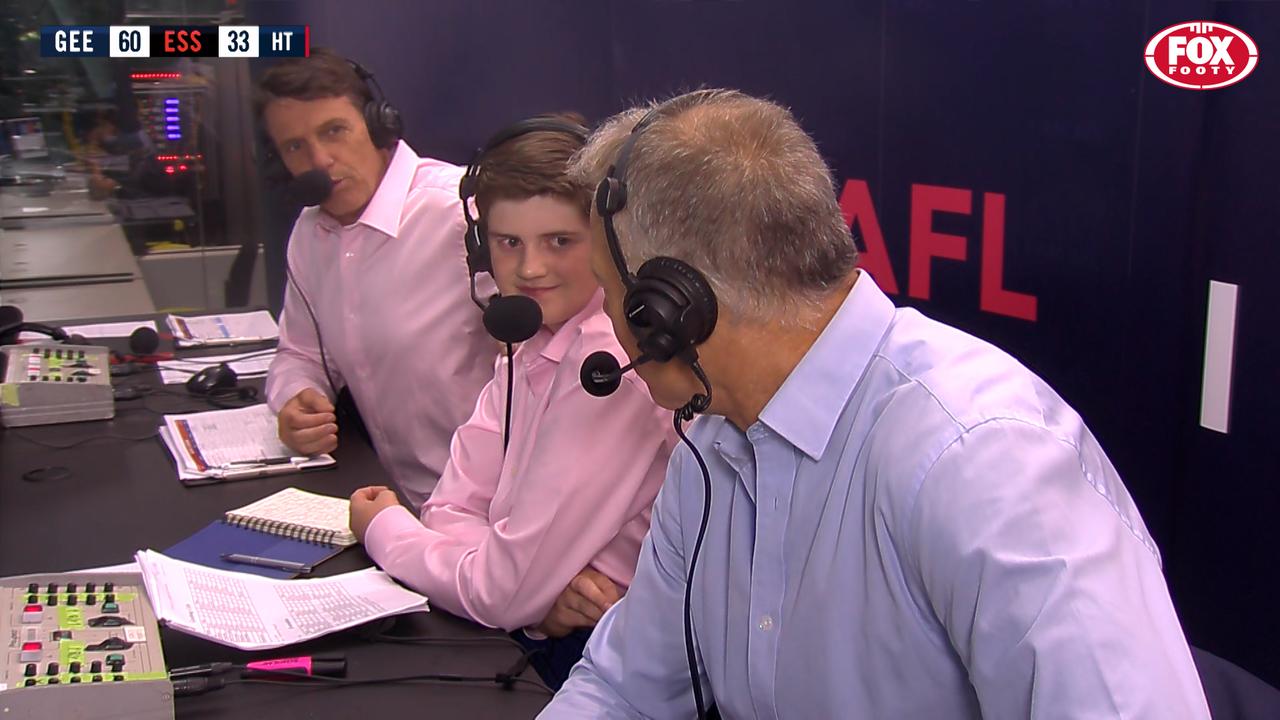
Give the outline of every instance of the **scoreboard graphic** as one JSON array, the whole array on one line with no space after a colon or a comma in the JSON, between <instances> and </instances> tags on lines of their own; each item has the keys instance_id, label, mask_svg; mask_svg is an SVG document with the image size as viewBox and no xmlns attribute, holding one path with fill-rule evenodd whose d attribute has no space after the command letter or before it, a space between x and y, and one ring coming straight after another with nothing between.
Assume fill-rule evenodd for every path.
<instances>
[{"instance_id":1,"label":"scoreboard graphic","mask_svg":"<svg viewBox=\"0 0 1280 720\"><path fill-rule=\"evenodd\" d=\"M310 49L309 25L243 26L191 25L151 26L128 25L124 26L42 26L41 31L41 57L173 58L184 57L256 58L263 57L307 57Z\"/></svg>"}]
</instances>

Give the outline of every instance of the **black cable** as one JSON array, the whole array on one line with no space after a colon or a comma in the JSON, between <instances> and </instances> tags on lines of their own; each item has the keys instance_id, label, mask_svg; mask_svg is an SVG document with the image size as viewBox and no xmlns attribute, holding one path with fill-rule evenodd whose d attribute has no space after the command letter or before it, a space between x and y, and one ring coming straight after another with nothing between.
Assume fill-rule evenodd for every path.
<instances>
[{"instance_id":1,"label":"black cable","mask_svg":"<svg viewBox=\"0 0 1280 720\"><path fill-rule=\"evenodd\" d=\"M274 680L263 678L231 678L226 681L226 685L239 684L261 684L313 689L323 687L335 689L363 685L422 682L427 683L459 684L468 683L492 683L502 685L528 685L554 696L553 691L541 683L529 679L516 677L506 678L500 674L492 676L466 676L446 674L421 674L357 680L316 676L303 676L307 680L316 682L298 682L303 678Z\"/></svg>"},{"instance_id":2,"label":"black cable","mask_svg":"<svg viewBox=\"0 0 1280 720\"><path fill-rule=\"evenodd\" d=\"M530 658L543 650L537 649L524 652L508 671L496 673L491 676L467 676L448 673L434 673L361 679L355 680L347 678L305 674L294 670L265 670L255 667L254 672L260 675L277 676L281 679L227 678L226 685L241 682L260 682L291 685L310 684L338 687L405 682L484 683L497 683L507 690L518 684L528 684L554 696L554 691L539 682L519 677L528 667Z\"/></svg>"},{"instance_id":3,"label":"black cable","mask_svg":"<svg viewBox=\"0 0 1280 720\"><path fill-rule=\"evenodd\" d=\"M202 406L201 396L194 395L187 391L178 391L167 388L147 385L121 385L116 387L132 389L138 393L138 398L116 399L116 408L117 414L130 411L143 411L158 415L175 414L198 411L199 407L191 407L192 400ZM156 409L148 402L152 397L164 395L188 401L182 407L166 409ZM136 399L140 403L135 405L130 405L131 401Z\"/></svg>"},{"instance_id":4,"label":"black cable","mask_svg":"<svg viewBox=\"0 0 1280 720\"><path fill-rule=\"evenodd\" d=\"M484 637L462 638L446 638L423 636L402 636L379 634L366 637L371 642L382 642L400 644L440 645L461 645L494 643L512 646L523 653L527 652L525 647L507 635Z\"/></svg>"},{"instance_id":5,"label":"black cable","mask_svg":"<svg viewBox=\"0 0 1280 720\"><path fill-rule=\"evenodd\" d=\"M160 363L177 362L211 366L225 363L229 365L244 360L255 359L277 353L277 347L266 350L256 351L232 358L228 360L216 360L205 357L178 357L162 360L158 360L154 363L134 363L150 367L157 371L168 370L190 374L194 374L200 371L177 367L160 367Z\"/></svg>"},{"instance_id":6,"label":"black cable","mask_svg":"<svg viewBox=\"0 0 1280 720\"><path fill-rule=\"evenodd\" d=\"M512 343L505 343L507 356L507 377L508 381L505 414L505 428L503 436L503 442L504 458L508 447L510 435L513 399L514 370L513 363L513 348Z\"/></svg>"},{"instance_id":7,"label":"black cable","mask_svg":"<svg viewBox=\"0 0 1280 720\"><path fill-rule=\"evenodd\" d=\"M711 484L709 472L704 460L694 444L689 440L682 427L682 421L691 419L694 413L691 406L687 405L673 414L673 425L676 433L694 455L702 474L704 483L704 501L701 522L689 566L684 601L684 625L686 652L688 665L698 718L704 720L708 717L697 668L697 664L692 625L692 612L691 608L693 580L697 562L708 524L711 505ZM699 372L700 377L707 387L709 397L710 389L709 384Z\"/></svg>"},{"instance_id":8,"label":"black cable","mask_svg":"<svg viewBox=\"0 0 1280 720\"><path fill-rule=\"evenodd\" d=\"M291 285L296 289L304 304L315 330L322 367L327 381L333 394L333 400L336 404L338 398L338 390L333 380L327 361L327 356L318 319L306 294L292 272L291 266L286 252L286 272Z\"/></svg>"},{"instance_id":9,"label":"black cable","mask_svg":"<svg viewBox=\"0 0 1280 720\"><path fill-rule=\"evenodd\" d=\"M159 428L144 436L135 437L111 434L104 434L82 439L65 444L59 444L51 443L30 437L11 429L9 431L13 436L31 443L45 447L60 450L73 448L86 443L98 440L110 439L137 442L148 440L158 437Z\"/></svg>"}]
</instances>

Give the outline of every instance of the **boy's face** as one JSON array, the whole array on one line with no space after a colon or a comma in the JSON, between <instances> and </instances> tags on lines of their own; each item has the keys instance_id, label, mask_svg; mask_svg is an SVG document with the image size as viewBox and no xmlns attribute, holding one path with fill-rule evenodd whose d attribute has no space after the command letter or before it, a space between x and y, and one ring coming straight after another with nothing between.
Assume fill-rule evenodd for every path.
<instances>
[{"instance_id":1,"label":"boy's face","mask_svg":"<svg viewBox=\"0 0 1280 720\"><path fill-rule=\"evenodd\" d=\"M525 295L537 301L543 314L543 324L554 330L582 310L599 287L591 269L591 247L588 220L579 207L565 199L547 195L520 200L496 199L489 208L485 219L494 278L502 295Z\"/></svg>"},{"instance_id":2,"label":"boy's face","mask_svg":"<svg viewBox=\"0 0 1280 720\"><path fill-rule=\"evenodd\" d=\"M263 119L268 133L286 167L294 177L315 169L325 171L335 183L330 195L320 207L345 225L355 222L373 197L389 163L389 152L374 147L362 114L348 97L332 97L313 100L279 99L271 101L264 110Z\"/></svg>"}]
</instances>

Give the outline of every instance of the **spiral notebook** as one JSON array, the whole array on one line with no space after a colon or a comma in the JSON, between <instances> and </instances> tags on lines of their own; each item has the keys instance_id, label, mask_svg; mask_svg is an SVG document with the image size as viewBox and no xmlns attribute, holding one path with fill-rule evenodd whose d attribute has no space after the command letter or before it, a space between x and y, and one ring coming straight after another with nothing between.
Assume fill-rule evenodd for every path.
<instances>
[{"instance_id":1,"label":"spiral notebook","mask_svg":"<svg viewBox=\"0 0 1280 720\"><path fill-rule=\"evenodd\" d=\"M241 508L229 511L224 515L227 523L261 532L323 545L346 547L357 543L349 528L349 500L312 493L296 488L287 488Z\"/></svg>"}]
</instances>

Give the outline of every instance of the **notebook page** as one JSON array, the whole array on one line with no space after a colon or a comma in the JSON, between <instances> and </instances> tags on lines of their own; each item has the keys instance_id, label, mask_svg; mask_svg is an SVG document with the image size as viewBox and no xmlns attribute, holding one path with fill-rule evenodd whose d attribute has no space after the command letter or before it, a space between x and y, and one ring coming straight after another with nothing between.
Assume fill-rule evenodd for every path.
<instances>
[{"instance_id":1,"label":"notebook page","mask_svg":"<svg viewBox=\"0 0 1280 720\"><path fill-rule=\"evenodd\" d=\"M354 539L349 528L349 500L312 493L296 488L288 488L241 508L229 511L227 515L228 519L243 517L279 522L334 532L338 539Z\"/></svg>"}]
</instances>

